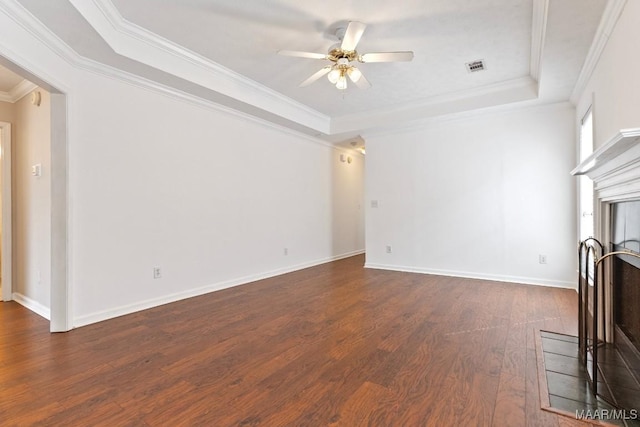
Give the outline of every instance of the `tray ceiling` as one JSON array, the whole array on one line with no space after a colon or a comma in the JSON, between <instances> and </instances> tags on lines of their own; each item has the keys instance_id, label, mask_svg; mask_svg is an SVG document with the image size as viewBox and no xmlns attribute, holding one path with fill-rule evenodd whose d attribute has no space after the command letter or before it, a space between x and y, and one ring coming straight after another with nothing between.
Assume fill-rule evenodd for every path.
<instances>
[{"instance_id":1,"label":"tray ceiling","mask_svg":"<svg viewBox=\"0 0 640 427\"><path fill-rule=\"evenodd\" d=\"M405 0L399 3L367 0L302 2L293 0L251 0L231 2L227 0L65 0L54 2L18 0L24 7L81 56L112 66L275 122L298 126L312 134L326 135L356 132L404 119L411 120L513 102L554 102L569 99L606 5L606 0ZM363 91L352 85L345 91L339 91L324 78L305 88L297 85L325 65L327 61L278 56L276 51L283 49L325 53L336 42L335 27L350 20L362 21L368 25L358 47L359 52L411 50L416 54L412 62L360 64L360 68L373 86ZM475 73L467 72L465 62L483 59L487 70Z\"/></svg>"}]
</instances>

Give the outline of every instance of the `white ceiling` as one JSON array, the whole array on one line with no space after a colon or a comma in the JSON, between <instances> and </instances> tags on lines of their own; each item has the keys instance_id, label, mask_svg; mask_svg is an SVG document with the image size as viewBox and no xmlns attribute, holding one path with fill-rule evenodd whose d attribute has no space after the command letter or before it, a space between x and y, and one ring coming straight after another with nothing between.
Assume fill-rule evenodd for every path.
<instances>
[{"instance_id":1,"label":"white ceiling","mask_svg":"<svg viewBox=\"0 0 640 427\"><path fill-rule=\"evenodd\" d=\"M532 0L475 1L461 0L413 0L396 3L385 0L302 2L298 0L258 1L163 0L159 8L157 0L113 0L114 4L126 19L328 115L338 115L388 107L452 92L527 76L529 72L529 56L531 40ZM410 63L390 63L360 64L360 68L373 86L365 91L350 86L344 94L335 89L325 77L309 87L299 88L298 84L325 65L329 61L284 57L275 54L280 48L324 53L338 40L326 30L348 20L356 20L366 23L367 27L358 47L360 53L386 51L413 50L416 58ZM464 63L483 58L487 64L487 71L480 73L468 73Z\"/></svg>"},{"instance_id":2,"label":"white ceiling","mask_svg":"<svg viewBox=\"0 0 640 427\"><path fill-rule=\"evenodd\" d=\"M15 103L33 90L37 86L32 83L20 75L0 64L0 102Z\"/></svg>"},{"instance_id":3,"label":"white ceiling","mask_svg":"<svg viewBox=\"0 0 640 427\"><path fill-rule=\"evenodd\" d=\"M10 93L17 85L23 81L23 78L17 74L0 65L0 92Z\"/></svg>"},{"instance_id":4,"label":"white ceiling","mask_svg":"<svg viewBox=\"0 0 640 427\"><path fill-rule=\"evenodd\" d=\"M319 135L354 133L405 117L412 119L490 106L506 102L553 102L569 99L608 0L403 0L396 2L378 0L322 1L278 0L62 0L54 2L35 0L17 0L63 41L82 56L285 125ZM345 91L339 91L324 78L305 88L297 85L325 65L327 61L279 56L275 53L281 49L326 53L336 41L333 30L351 19L368 24L358 48L359 53L386 51L411 50L416 54L413 62L360 64L360 68L373 86L363 91L352 85ZM467 73L465 62L484 59L487 70L477 73ZM178 65L178 56L187 62Z\"/></svg>"}]
</instances>

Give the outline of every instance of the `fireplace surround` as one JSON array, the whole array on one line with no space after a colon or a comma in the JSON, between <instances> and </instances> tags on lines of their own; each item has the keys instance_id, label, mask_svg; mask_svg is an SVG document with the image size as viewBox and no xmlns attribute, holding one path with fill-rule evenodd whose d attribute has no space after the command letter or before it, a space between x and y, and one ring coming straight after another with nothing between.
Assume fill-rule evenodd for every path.
<instances>
[{"instance_id":1,"label":"fireplace surround","mask_svg":"<svg viewBox=\"0 0 640 427\"><path fill-rule=\"evenodd\" d=\"M613 308L613 322L615 338L622 334L635 351L640 354L640 259L632 256L617 256L612 263ZM612 207L612 222L611 247L613 251L628 250L636 254L640 254L640 200L615 203Z\"/></svg>"},{"instance_id":2,"label":"fireplace surround","mask_svg":"<svg viewBox=\"0 0 640 427\"><path fill-rule=\"evenodd\" d=\"M614 326L616 335L622 333L638 353L640 353L640 269L631 263L627 262L620 258L616 258L613 262L614 265L613 270L614 302L613 306L614 320Z\"/></svg>"},{"instance_id":3,"label":"fireplace surround","mask_svg":"<svg viewBox=\"0 0 640 427\"><path fill-rule=\"evenodd\" d=\"M635 385L640 385L640 257L627 255L614 255L622 251L629 251L636 255L640 254L640 128L622 130L585 160L572 171L572 175L586 175L594 181L595 239L581 245L581 251L587 249L585 254L580 254L581 270L587 257L594 267L598 264L594 285L594 277L585 270L580 273L580 329L583 340L581 351L586 350L583 360L587 371L593 380L601 380L598 375L606 377L603 369L609 367L607 357L619 359L628 370L614 373ZM592 381L592 389L595 393L602 384ZM620 405L618 401L617 407L628 407L629 403ZM586 248L590 244L594 249Z\"/></svg>"}]
</instances>

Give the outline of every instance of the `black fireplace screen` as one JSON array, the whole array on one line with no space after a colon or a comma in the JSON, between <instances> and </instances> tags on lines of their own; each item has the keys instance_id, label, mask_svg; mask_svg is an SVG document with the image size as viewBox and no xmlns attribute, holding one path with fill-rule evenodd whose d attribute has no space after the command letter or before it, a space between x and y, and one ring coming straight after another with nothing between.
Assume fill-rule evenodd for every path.
<instances>
[{"instance_id":1,"label":"black fireplace screen","mask_svg":"<svg viewBox=\"0 0 640 427\"><path fill-rule=\"evenodd\" d=\"M637 344L640 336L640 321L638 317L638 304L640 300L640 270L621 258L640 260L640 254L625 249L612 251L605 253L603 245L595 239L589 238L579 244L579 273L578 277L579 307L579 347L581 360L588 377L592 393L618 408L630 408L638 391L629 388L620 381L622 377L634 384L640 382L640 348ZM613 286L608 289L608 277L613 278ZM605 316L613 310L613 319ZM610 320L614 321L614 325L607 324ZM606 334L610 332L614 332L610 337Z\"/></svg>"}]
</instances>

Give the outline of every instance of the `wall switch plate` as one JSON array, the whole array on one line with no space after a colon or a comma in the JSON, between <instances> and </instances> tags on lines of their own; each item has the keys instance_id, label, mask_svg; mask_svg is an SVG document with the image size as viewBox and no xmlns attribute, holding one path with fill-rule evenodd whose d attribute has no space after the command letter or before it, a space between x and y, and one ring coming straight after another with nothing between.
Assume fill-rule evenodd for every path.
<instances>
[{"instance_id":1,"label":"wall switch plate","mask_svg":"<svg viewBox=\"0 0 640 427\"><path fill-rule=\"evenodd\" d=\"M547 256L542 254L540 254L539 257L539 264L547 264Z\"/></svg>"},{"instance_id":2,"label":"wall switch plate","mask_svg":"<svg viewBox=\"0 0 640 427\"><path fill-rule=\"evenodd\" d=\"M42 173L42 165L40 164L35 164L37 165L32 165L31 172L32 176L37 177L41 177Z\"/></svg>"},{"instance_id":3,"label":"wall switch plate","mask_svg":"<svg viewBox=\"0 0 640 427\"><path fill-rule=\"evenodd\" d=\"M392 247L391 245L387 245L386 248L386 253L390 254L391 252L392 254Z\"/></svg>"},{"instance_id":4,"label":"wall switch plate","mask_svg":"<svg viewBox=\"0 0 640 427\"><path fill-rule=\"evenodd\" d=\"M377 208L379 207L379 203L378 200L371 200L371 207L373 208Z\"/></svg>"},{"instance_id":5,"label":"wall switch plate","mask_svg":"<svg viewBox=\"0 0 640 427\"><path fill-rule=\"evenodd\" d=\"M161 271L160 267L154 267L153 270L153 277L154 279L158 279L162 277L161 272Z\"/></svg>"}]
</instances>

